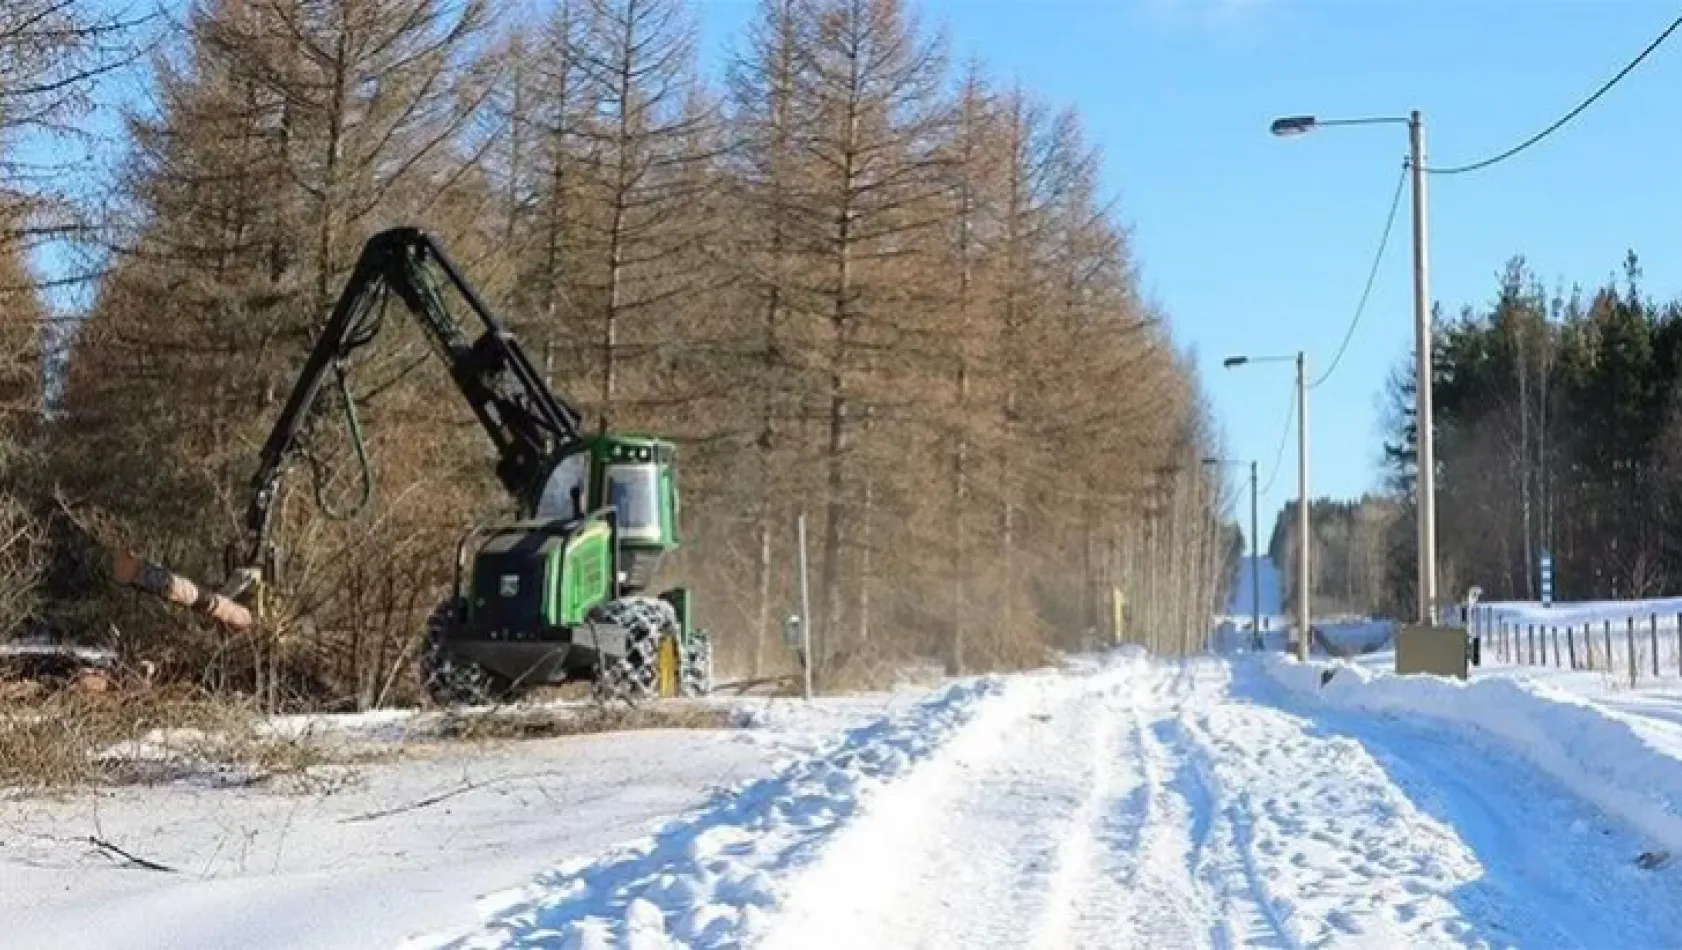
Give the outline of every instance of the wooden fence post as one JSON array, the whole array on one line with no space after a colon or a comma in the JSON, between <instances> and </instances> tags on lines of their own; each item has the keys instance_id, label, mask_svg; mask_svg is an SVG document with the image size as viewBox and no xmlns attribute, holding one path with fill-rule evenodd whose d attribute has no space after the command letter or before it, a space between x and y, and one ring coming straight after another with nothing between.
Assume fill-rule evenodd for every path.
<instances>
[{"instance_id":1,"label":"wooden fence post","mask_svg":"<svg viewBox=\"0 0 1682 950\"><path fill-rule=\"evenodd\" d=\"M1658 637L1657 618L1656 614L1651 614L1650 619L1650 635L1652 651L1652 660L1653 674L1656 679L1660 676L1659 641Z\"/></svg>"},{"instance_id":2,"label":"wooden fence post","mask_svg":"<svg viewBox=\"0 0 1682 950\"><path fill-rule=\"evenodd\" d=\"M1637 681L1637 666L1635 632L1635 618L1631 615L1626 618L1626 637L1629 653L1628 666L1630 685L1634 687Z\"/></svg>"},{"instance_id":3,"label":"wooden fence post","mask_svg":"<svg viewBox=\"0 0 1682 950\"><path fill-rule=\"evenodd\" d=\"M1578 663L1577 652L1575 648L1574 635L1574 625L1568 624L1566 628L1566 640L1568 655L1570 669L1574 670L1578 669Z\"/></svg>"},{"instance_id":4,"label":"wooden fence post","mask_svg":"<svg viewBox=\"0 0 1682 950\"><path fill-rule=\"evenodd\" d=\"M1610 619L1603 620L1604 626L1606 652L1606 665L1605 669L1609 673L1613 671L1614 667L1613 641L1611 629L1611 623Z\"/></svg>"}]
</instances>

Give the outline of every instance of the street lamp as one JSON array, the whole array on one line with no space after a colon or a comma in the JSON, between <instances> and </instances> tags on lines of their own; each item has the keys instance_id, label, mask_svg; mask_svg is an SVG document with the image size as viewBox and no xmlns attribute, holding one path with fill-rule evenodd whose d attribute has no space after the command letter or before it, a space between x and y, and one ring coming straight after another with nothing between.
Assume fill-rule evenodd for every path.
<instances>
[{"instance_id":1,"label":"street lamp","mask_svg":"<svg viewBox=\"0 0 1682 950\"><path fill-rule=\"evenodd\" d=\"M1323 126L1402 124L1408 127L1410 147L1409 166L1412 185L1412 216L1413 294L1416 341L1416 428L1418 481L1416 610L1419 624L1435 625L1437 594L1435 527L1435 478L1433 431L1430 306L1429 302L1423 121L1416 109L1406 117L1387 116L1339 119L1320 119L1311 115L1276 118L1270 125L1271 134L1282 137L1298 136Z\"/></svg>"},{"instance_id":2,"label":"street lamp","mask_svg":"<svg viewBox=\"0 0 1682 950\"><path fill-rule=\"evenodd\" d=\"M1308 428L1306 390L1305 357L1300 349L1292 356L1275 356L1259 357L1237 356L1225 358L1223 367L1232 368L1251 363L1295 361L1299 439L1298 582L1298 657L1306 662L1309 655L1310 601L1309 574L1310 543L1308 497Z\"/></svg>"},{"instance_id":3,"label":"street lamp","mask_svg":"<svg viewBox=\"0 0 1682 950\"><path fill-rule=\"evenodd\" d=\"M1260 650L1263 646L1261 634L1259 587L1259 545L1257 483L1257 462L1249 460L1251 505L1250 562L1252 581L1252 644L1255 649ZM1245 464L1241 461L1216 458L1205 458L1201 460L1205 466L1236 465Z\"/></svg>"}]
</instances>

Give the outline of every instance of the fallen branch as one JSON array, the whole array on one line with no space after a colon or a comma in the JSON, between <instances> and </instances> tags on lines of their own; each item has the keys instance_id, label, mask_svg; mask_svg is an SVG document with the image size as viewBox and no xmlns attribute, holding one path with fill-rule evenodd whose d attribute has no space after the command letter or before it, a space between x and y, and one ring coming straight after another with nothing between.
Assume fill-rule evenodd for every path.
<instances>
[{"instance_id":1,"label":"fallen branch","mask_svg":"<svg viewBox=\"0 0 1682 950\"><path fill-rule=\"evenodd\" d=\"M179 873L177 869L136 856L113 844L95 836L90 835L85 839L89 844L102 851L120 858L140 868L166 873Z\"/></svg>"},{"instance_id":2,"label":"fallen branch","mask_svg":"<svg viewBox=\"0 0 1682 950\"><path fill-rule=\"evenodd\" d=\"M717 684L713 687L713 692L718 693L732 690L739 694L744 694L748 690L756 687L769 685L786 686L793 686L797 678L791 674L779 676L764 677Z\"/></svg>"},{"instance_id":3,"label":"fallen branch","mask_svg":"<svg viewBox=\"0 0 1682 950\"><path fill-rule=\"evenodd\" d=\"M477 782L467 778L459 785L446 791L395 807L356 815L340 819L340 823L356 823L376 820L419 810L439 804L450 799L469 792L519 779L553 777L565 774L556 770L539 771L504 775Z\"/></svg>"}]
</instances>

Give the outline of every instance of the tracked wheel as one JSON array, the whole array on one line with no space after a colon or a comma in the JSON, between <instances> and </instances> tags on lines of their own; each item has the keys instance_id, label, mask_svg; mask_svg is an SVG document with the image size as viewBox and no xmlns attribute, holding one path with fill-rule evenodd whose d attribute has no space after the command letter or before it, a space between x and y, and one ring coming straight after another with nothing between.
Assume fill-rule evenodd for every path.
<instances>
[{"instance_id":1,"label":"tracked wheel","mask_svg":"<svg viewBox=\"0 0 1682 950\"><path fill-rule=\"evenodd\" d=\"M628 632L627 653L621 657L604 657L595 684L595 694L599 699L635 702L657 696L657 670L659 646L662 637L677 635L677 617L672 607L656 597L627 597L605 602L592 609L587 619L591 622L617 625Z\"/></svg>"},{"instance_id":2,"label":"tracked wheel","mask_svg":"<svg viewBox=\"0 0 1682 950\"><path fill-rule=\"evenodd\" d=\"M435 608L427 620L425 648L420 661L420 673L423 687L430 698L439 706L486 705L513 699L511 684L482 665L451 650L448 641L448 636L455 622L455 601L445 601Z\"/></svg>"}]
</instances>

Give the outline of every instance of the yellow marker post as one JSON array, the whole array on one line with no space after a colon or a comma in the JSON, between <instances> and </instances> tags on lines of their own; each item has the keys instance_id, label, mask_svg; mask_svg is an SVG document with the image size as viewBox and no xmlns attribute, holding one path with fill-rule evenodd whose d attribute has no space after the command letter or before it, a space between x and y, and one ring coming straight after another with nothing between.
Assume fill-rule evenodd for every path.
<instances>
[{"instance_id":1,"label":"yellow marker post","mask_svg":"<svg viewBox=\"0 0 1682 950\"><path fill-rule=\"evenodd\" d=\"M658 652L657 673L657 681L658 695L664 698L675 698L678 693L678 670L679 664L678 637L669 635L662 638Z\"/></svg>"}]
</instances>

